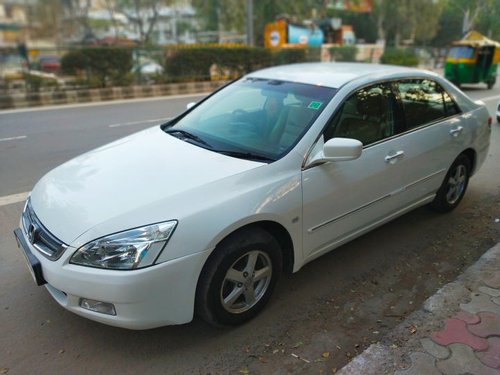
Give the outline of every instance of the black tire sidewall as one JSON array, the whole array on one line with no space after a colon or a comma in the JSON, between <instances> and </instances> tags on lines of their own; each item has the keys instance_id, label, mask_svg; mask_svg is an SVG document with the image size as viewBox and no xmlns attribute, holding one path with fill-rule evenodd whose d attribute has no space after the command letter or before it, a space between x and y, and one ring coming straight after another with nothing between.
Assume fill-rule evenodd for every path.
<instances>
[{"instance_id":1,"label":"black tire sidewall","mask_svg":"<svg viewBox=\"0 0 500 375\"><path fill-rule=\"evenodd\" d=\"M196 301L196 308L198 315L211 324L217 326L229 326L241 324L251 319L261 311L268 301L273 291L275 285L281 273L282 263L281 251L277 241L268 232L258 229L236 233L228 238L219 245L205 265L200 278ZM231 313L224 309L220 300L220 291L227 272L232 265L243 255L255 250L266 253L270 258L272 266L272 277L267 289L259 301L247 311L236 314Z\"/></svg>"},{"instance_id":2,"label":"black tire sidewall","mask_svg":"<svg viewBox=\"0 0 500 375\"><path fill-rule=\"evenodd\" d=\"M435 210L442 212L447 212L452 210L458 206L464 196L467 189L472 167L470 159L466 155L462 154L457 157L449 169L441 186L438 191L434 200L431 205ZM452 204L449 203L446 197L446 195L448 188L448 182L451 175L456 169L456 168L461 165L465 166L467 173L465 185L461 194L457 200Z\"/></svg>"}]
</instances>

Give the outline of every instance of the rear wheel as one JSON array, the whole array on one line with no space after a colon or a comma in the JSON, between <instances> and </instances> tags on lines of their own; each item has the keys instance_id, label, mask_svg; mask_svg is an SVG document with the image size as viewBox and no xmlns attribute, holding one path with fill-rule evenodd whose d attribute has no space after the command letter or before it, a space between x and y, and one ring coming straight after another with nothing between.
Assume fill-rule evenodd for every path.
<instances>
[{"instance_id":1,"label":"rear wheel","mask_svg":"<svg viewBox=\"0 0 500 375\"><path fill-rule=\"evenodd\" d=\"M280 248L274 237L267 232L259 228L248 228L235 233L223 241L217 248L204 267L199 280L196 298L196 313L210 324L217 326L238 325L252 318L261 311L269 299L282 269L282 257Z\"/></svg>"},{"instance_id":2,"label":"rear wheel","mask_svg":"<svg viewBox=\"0 0 500 375\"><path fill-rule=\"evenodd\" d=\"M471 170L471 164L470 160L467 156L462 154L454 162L448 171L446 176L431 205L431 207L440 212L447 212L452 210L457 207L464 195L467 188Z\"/></svg>"}]
</instances>

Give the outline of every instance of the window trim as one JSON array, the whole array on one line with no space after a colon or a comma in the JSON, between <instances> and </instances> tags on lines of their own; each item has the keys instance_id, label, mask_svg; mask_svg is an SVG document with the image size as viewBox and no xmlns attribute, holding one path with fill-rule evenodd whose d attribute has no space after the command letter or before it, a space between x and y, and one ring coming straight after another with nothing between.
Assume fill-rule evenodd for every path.
<instances>
[{"instance_id":1,"label":"window trim","mask_svg":"<svg viewBox=\"0 0 500 375\"><path fill-rule=\"evenodd\" d=\"M400 108L404 115L403 118L404 128L405 130L398 134L406 134L411 131L436 124L436 123L445 121L449 119L463 115L463 111L453 98L453 96L436 80L431 78L427 78L419 77L415 78L407 77L409 78L404 78L393 80L392 79L391 86L396 99L399 103ZM441 118L428 122L419 125L414 127L410 127L407 121L406 114L402 100L399 94L400 94L397 88L397 83L404 81L410 81L411 80L426 80L431 81L438 85L441 90L447 94L458 111L458 112L453 115L447 115Z\"/></svg>"},{"instance_id":2,"label":"window trim","mask_svg":"<svg viewBox=\"0 0 500 375\"><path fill-rule=\"evenodd\" d=\"M450 93L443 87L439 81L431 77L413 76L406 77L400 78L379 79L369 83L359 86L355 88L345 95L344 99L339 103L325 124L315 140L310 146L304 157L301 167L301 172L320 165L317 164L310 167L306 166L307 161L309 158L316 145L333 119L341 110L345 102L357 91L379 84L387 84L393 92L399 110L404 111L399 95L399 91L395 89L395 83L406 80L426 80L424 79L430 80L438 84L441 89L447 93L459 112L453 115L409 129L406 122L406 117L405 115L402 121L404 130L390 137L385 138L367 145L363 145L363 149L378 145L383 142L395 139L396 138L438 123L462 116L464 112ZM337 88L337 94L346 84Z\"/></svg>"}]
</instances>

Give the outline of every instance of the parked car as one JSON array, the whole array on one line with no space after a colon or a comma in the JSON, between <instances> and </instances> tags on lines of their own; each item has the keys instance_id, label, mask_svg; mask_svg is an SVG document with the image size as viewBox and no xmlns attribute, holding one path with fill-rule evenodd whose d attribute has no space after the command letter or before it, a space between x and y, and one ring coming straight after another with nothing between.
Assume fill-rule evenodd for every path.
<instances>
[{"instance_id":1,"label":"parked car","mask_svg":"<svg viewBox=\"0 0 500 375\"><path fill-rule=\"evenodd\" d=\"M16 236L37 284L44 286L60 305L79 315L105 324L139 330L191 321L195 313L213 325L238 325L254 317L265 306L282 271L297 272L307 263L353 239L417 207L428 204L440 213L455 209L465 194L469 179L481 167L487 155L492 121L483 102L473 101L446 80L433 73L408 68L370 64L318 63L274 67L251 73L217 91L168 122L98 148L55 168L36 184L26 204Z\"/></svg>"},{"instance_id":2,"label":"parked car","mask_svg":"<svg viewBox=\"0 0 500 375\"><path fill-rule=\"evenodd\" d=\"M37 67L37 68L43 72L48 73L57 73L61 67L61 60L58 56L52 55L43 55L39 57L38 56Z\"/></svg>"},{"instance_id":3,"label":"parked car","mask_svg":"<svg viewBox=\"0 0 500 375\"><path fill-rule=\"evenodd\" d=\"M142 64L136 68L136 71L143 75L149 76L152 75L160 75L163 73L164 69L161 65L153 61L149 61Z\"/></svg>"}]
</instances>

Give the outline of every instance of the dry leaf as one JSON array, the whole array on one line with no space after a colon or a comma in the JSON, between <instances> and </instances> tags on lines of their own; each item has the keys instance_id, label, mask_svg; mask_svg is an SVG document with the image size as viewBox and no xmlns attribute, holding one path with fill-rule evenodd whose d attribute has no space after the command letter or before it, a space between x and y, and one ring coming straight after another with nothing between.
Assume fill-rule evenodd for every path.
<instances>
[{"instance_id":1,"label":"dry leaf","mask_svg":"<svg viewBox=\"0 0 500 375\"><path fill-rule=\"evenodd\" d=\"M303 345L303 343L304 342L300 341L298 342L294 345L291 347L294 349L299 347Z\"/></svg>"},{"instance_id":2,"label":"dry leaf","mask_svg":"<svg viewBox=\"0 0 500 375\"><path fill-rule=\"evenodd\" d=\"M329 352L324 352L323 354L322 352L322 357L325 358L329 358L330 354Z\"/></svg>"}]
</instances>

